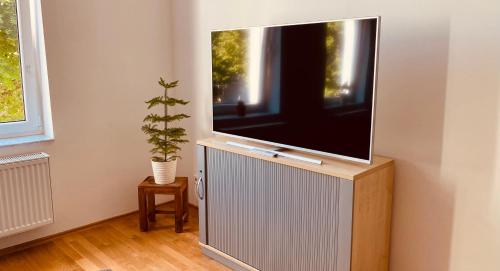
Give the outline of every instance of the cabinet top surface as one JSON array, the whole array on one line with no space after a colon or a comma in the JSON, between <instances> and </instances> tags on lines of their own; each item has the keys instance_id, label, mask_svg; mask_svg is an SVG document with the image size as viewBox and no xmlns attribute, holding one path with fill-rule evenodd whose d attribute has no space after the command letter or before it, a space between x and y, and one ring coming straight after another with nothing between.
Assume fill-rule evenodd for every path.
<instances>
[{"instance_id":1,"label":"cabinet top surface","mask_svg":"<svg viewBox=\"0 0 500 271\"><path fill-rule=\"evenodd\" d=\"M226 144L225 142L230 141L242 143L247 145L268 148L273 147L271 146L257 143L249 141L221 136L215 136L209 138L198 140L196 144L208 147L213 148L268 161L282 164L324 174L330 175L349 180L355 180L387 166L393 166L393 160L386 157L374 155L372 160L373 160L371 165L344 160L325 156L321 156L293 150L287 150L283 152L299 155L310 158L319 159L323 161L321 165L305 162L279 156L275 158L264 155L238 147Z\"/></svg>"}]
</instances>

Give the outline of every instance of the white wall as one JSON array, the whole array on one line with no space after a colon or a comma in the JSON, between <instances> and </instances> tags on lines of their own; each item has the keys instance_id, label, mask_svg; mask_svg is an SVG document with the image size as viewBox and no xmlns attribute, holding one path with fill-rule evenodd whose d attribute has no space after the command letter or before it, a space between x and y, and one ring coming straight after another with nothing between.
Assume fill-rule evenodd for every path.
<instances>
[{"instance_id":1,"label":"white wall","mask_svg":"<svg viewBox=\"0 0 500 271\"><path fill-rule=\"evenodd\" d=\"M500 265L500 148L500 134L500 2L493 0L474 1L394 0L371 1L367 0L262 0L244 1L216 0L209 1L191 0L176 0L174 4L175 24L175 61L176 77L182 81L178 96L192 100L189 109L193 116L187 123L193 141L184 153L185 158L180 169L183 174L194 174L194 140L210 135L211 98L210 49L209 30L260 25L291 23L376 15L382 15L379 76L376 124L375 153L396 158L396 175L392 243L391 270L414 271L473 270L496 271Z\"/></svg>"},{"instance_id":2,"label":"white wall","mask_svg":"<svg viewBox=\"0 0 500 271\"><path fill-rule=\"evenodd\" d=\"M146 137L140 130L141 122L146 113L145 100L162 91L156 83L160 75L167 75L172 80L171 2L164 0L149 0L145 1L125 0L104 1L98 0L42 0L52 110L56 139L52 142L0 148L0 155L44 151L51 155L51 172L54 195L55 224L15 236L0 239L0 248L9 246L132 211L137 209L137 183L151 172L148 160L150 147L145 142Z\"/></svg>"}]
</instances>

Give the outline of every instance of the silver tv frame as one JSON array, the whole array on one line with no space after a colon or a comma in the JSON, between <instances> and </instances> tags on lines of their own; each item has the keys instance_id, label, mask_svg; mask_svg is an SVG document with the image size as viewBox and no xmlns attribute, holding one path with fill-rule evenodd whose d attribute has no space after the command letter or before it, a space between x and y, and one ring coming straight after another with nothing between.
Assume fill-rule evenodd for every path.
<instances>
[{"instance_id":1,"label":"silver tv frame","mask_svg":"<svg viewBox=\"0 0 500 271\"><path fill-rule=\"evenodd\" d=\"M213 134L218 135L266 144L277 147L295 150L318 155L367 164L372 164L373 160L374 129L377 86L378 80L378 62L380 34L380 30L381 16L371 16L367 17L346 18L331 20L305 22L285 24L270 25L264 26L257 26L242 28L214 29L210 32L237 30L244 30L254 28L262 28L297 25L320 23L336 22L340 21L353 20L376 19L377 21L376 29L375 46L373 81L372 109L371 116L370 138L369 159L363 159L337 154L311 149L274 142L236 135L222 132L214 131L213 126L213 111L212 113L212 120L211 129ZM211 91L213 92L213 78L210 83L211 87ZM212 76L212 61L210 67L210 73ZM212 59L211 49L210 51L210 59ZM213 96L211 102L213 110ZM210 39L210 49L212 45Z\"/></svg>"}]
</instances>

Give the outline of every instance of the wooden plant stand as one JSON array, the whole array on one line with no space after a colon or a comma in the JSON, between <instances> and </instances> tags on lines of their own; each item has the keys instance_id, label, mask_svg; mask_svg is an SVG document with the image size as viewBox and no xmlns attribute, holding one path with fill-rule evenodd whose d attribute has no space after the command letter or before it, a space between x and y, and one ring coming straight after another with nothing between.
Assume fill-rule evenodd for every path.
<instances>
[{"instance_id":1,"label":"wooden plant stand","mask_svg":"<svg viewBox=\"0 0 500 271\"><path fill-rule=\"evenodd\" d=\"M183 224L188 218L188 177L176 177L175 182L170 184L156 184L153 177L149 176L138 185L139 216L140 230L144 232L149 230L149 222L153 222L156 221L156 213L165 214L175 214L175 232L179 233L183 231ZM175 211L156 210L155 201L155 194L161 194L174 195L175 199Z\"/></svg>"}]
</instances>

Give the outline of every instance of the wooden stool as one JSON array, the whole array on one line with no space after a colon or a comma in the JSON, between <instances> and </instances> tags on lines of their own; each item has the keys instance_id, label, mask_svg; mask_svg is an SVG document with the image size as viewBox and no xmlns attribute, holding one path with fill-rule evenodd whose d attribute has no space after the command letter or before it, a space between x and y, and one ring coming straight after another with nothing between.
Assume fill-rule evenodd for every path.
<instances>
[{"instance_id":1,"label":"wooden stool","mask_svg":"<svg viewBox=\"0 0 500 271\"><path fill-rule=\"evenodd\" d=\"M188 218L188 177L176 177L175 182L170 184L156 184L153 177L149 176L142 182L138 186L139 213L140 231L148 231L150 222L156 221L155 213L168 214L175 214L175 230L178 234L183 231L183 224ZM173 211L155 210L155 194L161 194L174 195L175 199L175 210Z\"/></svg>"}]
</instances>

